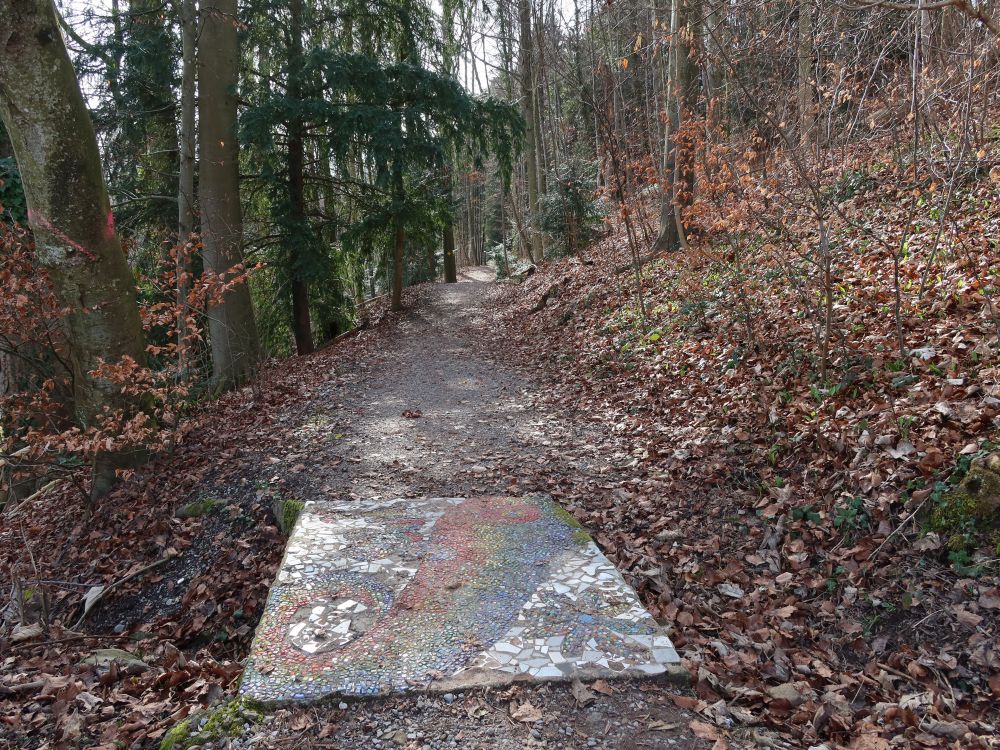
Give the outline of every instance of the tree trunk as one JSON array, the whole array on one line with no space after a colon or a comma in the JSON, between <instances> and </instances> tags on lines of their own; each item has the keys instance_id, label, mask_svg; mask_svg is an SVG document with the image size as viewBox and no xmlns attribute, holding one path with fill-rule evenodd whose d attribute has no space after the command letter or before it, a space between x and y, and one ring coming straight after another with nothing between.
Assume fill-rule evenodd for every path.
<instances>
[{"instance_id":1,"label":"tree trunk","mask_svg":"<svg viewBox=\"0 0 1000 750\"><path fill-rule=\"evenodd\" d=\"M188 367L186 338L189 334L186 323L188 298L191 288L192 264L187 245L195 228L194 219L195 202L194 191L195 159L195 98L196 70L195 49L197 30L197 16L195 0L181 0L178 15L180 19L182 47L179 146L178 217L177 276L177 302L180 308L177 329L178 344L180 353L178 365L181 374L186 373Z\"/></svg>"},{"instance_id":2,"label":"tree trunk","mask_svg":"<svg viewBox=\"0 0 1000 750\"><path fill-rule=\"evenodd\" d=\"M391 311L399 311L403 309L401 296L404 278L404 257L405 231L401 217L397 215L394 220L393 268L391 296Z\"/></svg>"},{"instance_id":3,"label":"tree trunk","mask_svg":"<svg viewBox=\"0 0 1000 750\"><path fill-rule=\"evenodd\" d=\"M435 248L433 243L428 243L427 248L427 258L430 281L435 281L437 276L436 255Z\"/></svg>"},{"instance_id":4,"label":"tree trunk","mask_svg":"<svg viewBox=\"0 0 1000 750\"><path fill-rule=\"evenodd\" d=\"M291 288L293 323L293 330L297 354L302 355L311 354L314 350L314 344L312 336L311 321L309 306L308 287L307 283L301 279L293 279L290 284Z\"/></svg>"},{"instance_id":5,"label":"tree trunk","mask_svg":"<svg viewBox=\"0 0 1000 750\"><path fill-rule=\"evenodd\" d=\"M798 104L800 144L804 146L809 143L812 126L812 101L813 97L811 80L813 39L812 34L812 0L798 0L798 90L797 94Z\"/></svg>"},{"instance_id":6,"label":"tree trunk","mask_svg":"<svg viewBox=\"0 0 1000 750\"><path fill-rule=\"evenodd\" d=\"M694 103L697 78L697 68L691 54L691 44L696 44L699 37L695 27L702 23L695 0L672 0L670 17L670 58L668 64L668 107L663 149L662 167L668 183L662 192L658 236L654 246L658 252L680 250L687 244L681 214L683 207L692 203L693 177L691 171L692 155L681 150L676 143L676 137L683 123L686 108Z\"/></svg>"},{"instance_id":7,"label":"tree trunk","mask_svg":"<svg viewBox=\"0 0 1000 750\"><path fill-rule=\"evenodd\" d=\"M202 29L198 47L200 180L199 185L202 220L203 255L206 269L221 275L242 261L242 218L239 194L239 152L236 132L239 55L237 31L236 0L207 0L201 5ZM218 390L240 385L251 377L260 355L256 324L248 286L242 283L229 291L221 302L209 306L209 328L213 365L213 386Z\"/></svg>"},{"instance_id":8,"label":"tree trunk","mask_svg":"<svg viewBox=\"0 0 1000 750\"><path fill-rule=\"evenodd\" d=\"M56 292L68 311L66 322L70 366L73 378L73 407L78 423L89 427L105 407L124 405L120 388L91 374L102 361L115 363L129 357L142 364L145 358L143 334L137 306L135 284L116 232L93 126L63 41L52 0L0 0L0 114L12 141L26 195L29 223L34 233L39 260L48 270ZM115 480L115 469L134 466L145 459L145 451L133 449L126 452L99 454L95 460L92 496L105 494Z\"/></svg>"},{"instance_id":9,"label":"tree trunk","mask_svg":"<svg viewBox=\"0 0 1000 750\"><path fill-rule=\"evenodd\" d=\"M134 191L148 199L140 215L151 239L157 241L161 264L168 264L175 210L172 201L163 200L163 196L172 196L178 194L177 152L178 144L176 100L173 86L175 65L173 40L162 0L127 0L128 12L121 16L125 26L116 20L117 32L123 40L121 99L116 103L122 136L136 151Z\"/></svg>"},{"instance_id":10,"label":"tree trunk","mask_svg":"<svg viewBox=\"0 0 1000 750\"><path fill-rule=\"evenodd\" d=\"M521 109L525 124L525 139L524 152L526 163L528 195L530 254L532 261L539 262L543 261L543 248L541 235L538 229L538 212L539 184L536 139L538 135L535 131L536 124L534 100L533 42L531 28L531 0L518 0L518 10L520 30L519 43L519 56L521 91Z\"/></svg>"},{"instance_id":11,"label":"tree trunk","mask_svg":"<svg viewBox=\"0 0 1000 750\"><path fill-rule=\"evenodd\" d=\"M294 115L288 125L288 164L289 194L292 224L295 228L294 247L289 249L293 255L291 262L291 282L293 317L292 323L297 352L300 355L311 354L314 350L309 304L308 284L303 254L310 252L308 246L311 239L311 228L306 217L304 173L304 129L302 119ZM290 0L290 31L288 97L293 102L299 101L302 95L301 84L303 61L302 39L303 29L301 0Z\"/></svg>"},{"instance_id":12,"label":"tree trunk","mask_svg":"<svg viewBox=\"0 0 1000 750\"><path fill-rule=\"evenodd\" d=\"M391 311L402 311L402 290L404 282L404 267L405 229L401 212L405 196L402 169L400 164L394 164L393 169L393 199L396 209L393 219L394 229L391 288Z\"/></svg>"},{"instance_id":13,"label":"tree trunk","mask_svg":"<svg viewBox=\"0 0 1000 750\"><path fill-rule=\"evenodd\" d=\"M443 239L444 273L446 283L457 283L457 268L455 252L455 242L454 225L452 220L449 216L445 221L443 229Z\"/></svg>"}]
</instances>

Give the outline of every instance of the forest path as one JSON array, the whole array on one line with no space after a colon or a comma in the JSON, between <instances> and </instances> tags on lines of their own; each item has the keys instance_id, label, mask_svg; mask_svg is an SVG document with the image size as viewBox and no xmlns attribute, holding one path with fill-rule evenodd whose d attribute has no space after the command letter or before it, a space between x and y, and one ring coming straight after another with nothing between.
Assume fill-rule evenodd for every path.
<instances>
[{"instance_id":1,"label":"forest path","mask_svg":"<svg viewBox=\"0 0 1000 750\"><path fill-rule=\"evenodd\" d=\"M425 496L521 495L550 489L571 474L598 476L610 470L609 458L602 456L584 428L567 416L539 412L531 405L535 387L513 368L492 359L481 344L487 335L489 281L464 281L458 284L434 284L415 289L407 310L395 320L370 357L348 361L298 432L298 452L309 457L297 475L297 496L311 500L378 499ZM676 707L669 697L678 687L648 682L614 681L606 692L575 692L569 683L556 683L430 695L398 695L379 700L292 710L279 716L256 736L254 747L287 747L290 735L301 735L302 748L334 731L338 748L461 748L517 750L527 747L576 748L683 748L704 746L687 729L692 716ZM303 714L313 717L303 735Z\"/></svg>"},{"instance_id":2,"label":"forest path","mask_svg":"<svg viewBox=\"0 0 1000 750\"><path fill-rule=\"evenodd\" d=\"M426 285L415 290L417 299L396 319L377 346L371 347L367 357L353 358L314 402L315 407L298 434L311 460L296 482L299 496L310 500L379 499L428 495L514 494L543 491L567 473L583 472L597 476L610 470L611 463L588 437L584 427L562 416L538 411L531 402L535 386L512 368L490 358L481 342L489 334L486 302L490 281L464 281L457 284Z\"/></svg>"}]
</instances>

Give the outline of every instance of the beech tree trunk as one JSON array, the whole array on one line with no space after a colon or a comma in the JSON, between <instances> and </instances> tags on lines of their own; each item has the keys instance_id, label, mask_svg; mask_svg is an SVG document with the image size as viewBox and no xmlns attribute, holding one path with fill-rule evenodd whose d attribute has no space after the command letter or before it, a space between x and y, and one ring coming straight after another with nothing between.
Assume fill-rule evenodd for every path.
<instances>
[{"instance_id":1,"label":"beech tree trunk","mask_svg":"<svg viewBox=\"0 0 1000 750\"><path fill-rule=\"evenodd\" d=\"M187 328L186 323L187 302L191 287L191 258L187 255L185 247L195 229L195 202L194 187L195 165L195 111L197 11L194 0L181 0L178 11L180 21L182 46L179 146L177 284L177 301L181 311L177 328L178 344L181 352L178 365L181 373L185 373L188 367L186 347Z\"/></svg>"},{"instance_id":2,"label":"beech tree trunk","mask_svg":"<svg viewBox=\"0 0 1000 750\"><path fill-rule=\"evenodd\" d=\"M158 242L161 263L168 264L174 226L175 208L167 197L178 194L178 155L177 102L171 79L175 63L172 32L169 27L163 0L128 0L126 12L120 14L121 22L117 24L122 41L122 63L121 100L115 104L126 112L132 111L121 124L123 135L144 145L135 165L136 182L135 186L140 195L148 196L142 213L146 218L146 227L152 231L148 237Z\"/></svg>"},{"instance_id":3,"label":"beech tree trunk","mask_svg":"<svg viewBox=\"0 0 1000 750\"><path fill-rule=\"evenodd\" d=\"M120 388L91 374L102 362L118 362L127 357L143 363L145 350L134 282L115 228L94 130L60 31L52 0L0 0L0 115L9 134L25 190L29 223L34 233L38 259L47 268L58 296L68 311L66 322L70 366L73 378L72 405L76 420L83 426L90 426L105 407L124 403ZM115 480L115 469L135 466L145 459L145 450L131 450L125 453L101 453L95 460L92 494L96 498L106 493Z\"/></svg>"},{"instance_id":4,"label":"beech tree trunk","mask_svg":"<svg viewBox=\"0 0 1000 750\"><path fill-rule=\"evenodd\" d=\"M202 28L198 46L200 182L199 187L202 221L203 256L205 268L221 275L242 261L242 223L238 161L239 153L236 131L239 58L236 0L207 0L201 4ZM221 302L210 305L208 318L213 367L212 386L219 390L236 386L251 378L259 357L259 343L249 288L244 283L229 291Z\"/></svg>"},{"instance_id":5,"label":"beech tree trunk","mask_svg":"<svg viewBox=\"0 0 1000 750\"><path fill-rule=\"evenodd\" d=\"M543 247L541 234L538 230L538 214L539 184L536 139L540 135L535 132L536 127L534 87L533 42L531 27L531 0L518 0L519 32L519 57L521 92L521 105L522 115L525 122L525 135L524 154L526 162L529 214L530 257L535 262L541 262L543 258Z\"/></svg>"},{"instance_id":6,"label":"beech tree trunk","mask_svg":"<svg viewBox=\"0 0 1000 750\"><path fill-rule=\"evenodd\" d=\"M693 156L677 145L676 136L684 122L685 110L694 104L698 75L697 66L692 54L691 44L697 45L700 35L701 21L697 0L672 0L670 15L670 47L668 67L667 118L664 138L662 167L668 181L661 197L659 232L654 246L657 251L676 251L686 246L686 240L681 213L683 207L691 203L694 184L690 165Z\"/></svg>"},{"instance_id":7,"label":"beech tree trunk","mask_svg":"<svg viewBox=\"0 0 1000 750\"><path fill-rule=\"evenodd\" d=\"M798 47L797 51L798 85L797 97L798 101L799 129L800 144L805 145L809 144L812 128L812 102L813 98L811 77L813 40L812 33L812 0L798 0Z\"/></svg>"}]
</instances>

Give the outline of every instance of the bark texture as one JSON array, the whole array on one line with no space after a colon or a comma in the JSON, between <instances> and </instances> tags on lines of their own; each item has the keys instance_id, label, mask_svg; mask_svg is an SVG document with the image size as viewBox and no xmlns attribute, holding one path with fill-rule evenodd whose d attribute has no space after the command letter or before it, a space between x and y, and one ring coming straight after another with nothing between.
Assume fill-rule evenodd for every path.
<instances>
[{"instance_id":1,"label":"bark texture","mask_svg":"<svg viewBox=\"0 0 1000 750\"><path fill-rule=\"evenodd\" d=\"M457 266L455 252L455 241L454 224L450 218L446 218L443 230L443 251L444 275L446 283L457 283Z\"/></svg>"},{"instance_id":2,"label":"bark texture","mask_svg":"<svg viewBox=\"0 0 1000 750\"><path fill-rule=\"evenodd\" d=\"M682 208L692 203L694 184L691 161L693 155L677 144L677 135L683 125L686 113L694 105L698 91L698 71L696 55L700 48L701 31L700 4L697 0L672 0L669 23L671 34L668 68L667 114L664 138L662 167L668 181L661 197L659 231L655 246L656 251L677 251L687 246L681 213Z\"/></svg>"},{"instance_id":3,"label":"bark texture","mask_svg":"<svg viewBox=\"0 0 1000 750\"><path fill-rule=\"evenodd\" d=\"M236 134L239 57L237 21L237 4L235 0L208 0L201 4L202 27L198 45L199 115L199 189L202 219L202 237L205 268L220 274L242 262L242 220L239 185L238 143ZM221 303L212 305L209 310L209 329L213 366L213 386L219 390L240 385L252 376L259 357L259 341L249 289L246 285L238 285L226 294Z\"/></svg>"},{"instance_id":4,"label":"bark texture","mask_svg":"<svg viewBox=\"0 0 1000 750\"><path fill-rule=\"evenodd\" d=\"M134 281L116 233L93 127L63 42L52 0L0 0L0 115L9 134L21 174L39 261L47 268L59 298L69 311L66 322L73 390L73 410L78 423L90 426L104 407L121 404L120 388L91 374L101 361L117 362L128 356L142 363L145 352ZM113 483L115 467L134 466L145 458L144 451L99 454L95 466L93 495L102 496Z\"/></svg>"},{"instance_id":5,"label":"bark texture","mask_svg":"<svg viewBox=\"0 0 1000 750\"><path fill-rule=\"evenodd\" d=\"M798 87L797 94L798 104L800 144L804 145L809 144L812 128L812 110L813 98L811 77L812 65L813 34L812 27L812 0L798 0L798 39L797 58Z\"/></svg>"},{"instance_id":6,"label":"bark texture","mask_svg":"<svg viewBox=\"0 0 1000 750\"><path fill-rule=\"evenodd\" d=\"M195 197L194 192L195 158L196 55L197 15L195 0L181 0L178 6L182 44L180 122L179 133L178 228L178 261L177 292L178 304L185 310L191 287L191 262L184 252L184 247L195 229ZM181 353L180 370L185 373L188 365L184 343L188 334L185 316L179 318L177 334Z\"/></svg>"},{"instance_id":7,"label":"bark texture","mask_svg":"<svg viewBox=\"0 0 1000 750\"><path fill-rule=\"evenodd\" d=\"M530 216L528 217L531 260L537 263L543 261L543 249L542 238L537 226L539 205L538 150L536 146L536 139L539 135L536 130L538 120L535 115L533 44L531 25L531 0L518 0L518 11L520 31L519 40L519 57L521 92L521 105L522 115L525 122L525 137L524 152L526 163L526 176Z\"/></svg>"}]
</instances>

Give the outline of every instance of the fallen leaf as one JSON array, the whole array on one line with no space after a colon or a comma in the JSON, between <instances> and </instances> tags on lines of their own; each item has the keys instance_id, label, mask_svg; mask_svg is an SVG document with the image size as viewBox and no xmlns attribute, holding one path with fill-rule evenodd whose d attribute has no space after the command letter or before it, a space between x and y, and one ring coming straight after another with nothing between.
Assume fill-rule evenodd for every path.
<instances>
[{"instance_id":1,"label":"fallen leaf","mask_svg":"<svg viewBox=\"0 0 1000 750\"><path fill-rule=\"evenodd\" d=\"M745 596L745 592L739 585L727 582L718 585L717 588L719 592L728 597L735 599L740 599Z\"/></svg>"},{"instance_id":2,"label":"fallen leaf","mask_svg":"<svg viewBox=\"0 0 1000 750\"><path fill-rule=\"evenodd\" d=\"M654 721L647 725L648 730L653 731L669 731L678 728L681 724L674 722L667 722L657 720L659 721Z\"/></svg>"},{"instance_id":3,"label":"fallen leaf","mask_svg":"<svg viewBox=\"0 0 1000 750\"><path fill-rule=\"evenodd\" d=\"M713 725L697 720L693 720L689 723L689 727L696 737L707 740L717 740L721 738L718 731Z\"/></svg>"},{"instance_id":4,"label":"fallen leaf","mask_svg":"<svg viewBox=\"0 0 1000 750\"><path fill-rule=\"evenodd\" d=\"M599 679L590 684L591 689L601 694L610 696L614 694L614 690L610 686L605 680Z\"/></svg>"},{"instance_id":5,"label":"fallen leaf","mask_svg":"<svg viewBox=\"0 0 1000 750\"><path fill-rule=\"evenodd\" d=\"M571 686L571 691L573 696L576 701L578 706L584 707L596 700L595 694L589 689L578 679L574 679Z\"/></svg>"},{"instance_id":6,"label":"fallen leaf","mask_svg":"<svg viewBox=\"0 0 1000 750\"><path fill-rule=\"evenodd\" d=\"M527 700L519 705L511 704L510 710L510 714L512 718L518 721L526 723L533 723L542 719L542 712Z\"/></svg>"},{"instance_id":7,"label":"fallen leaf","mask_svg":"<svg viewBox=\"0 0 1000 750\"><path fill-rule=\"evenodd\" d=\"M10 638L11 642L16 643L27 641L42 635L43 629L41 623L33 623L26 625L19 624L13 630Z\"/></svg>"}]
</instances>

